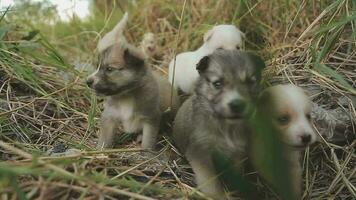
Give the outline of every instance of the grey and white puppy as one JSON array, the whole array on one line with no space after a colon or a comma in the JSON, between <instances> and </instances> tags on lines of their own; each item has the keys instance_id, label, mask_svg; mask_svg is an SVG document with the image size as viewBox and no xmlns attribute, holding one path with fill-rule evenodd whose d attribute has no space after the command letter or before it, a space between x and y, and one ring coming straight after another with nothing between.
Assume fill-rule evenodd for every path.
<instances>
[{"instance_id":1,"label":"grey and white puppy","mask_svg":"<svg viewBox=\"0 0 356 200\"><path fill-rule=\"evenodd\" d=\"M113 146L113 139L116 129L121 123L125 132L132 133L136 133L142 131L143 135L142 140L142 148L153 148L155 145L160 125L161 117L163 112L169 109L171 105L171 86L165 78L150 70L146 63L144 54L137 48L127 43L122 33L127 21L127 14L125 14L122 20L116 25L114 29L105 35L98 43L99 57L99 65L96 71L87 78L87 85L97 93L106 97L104 104L104 110L101 116L101 120L99 140L97 146L99 149ZM172 113L178 105L177 96L174 92L173 98Z\"/></svg>"},{"instance_id":2,"label":"grey and white puppy","mask_svg":"<svg viewBox=\"0 0 356 200\"><path fill-rule=\"evenodd\" d=\"M217 178L217 172L213 164L212 156L215 151L221 152L232 159L239 165L245 153L245 147L247 140L247 134L249 131L245 130L246 117L259 90L259 82L264 64L260 58L250 53L247 53L236 50L216 50L213 54L203 57L198 64L196 68L200 75L193 95L187 99L179 110L176 117L173 129L173 135L175 143L186 157L193 169L199 189L208 195L221 200L224 190Z\"/></svg>"}]
</instances>

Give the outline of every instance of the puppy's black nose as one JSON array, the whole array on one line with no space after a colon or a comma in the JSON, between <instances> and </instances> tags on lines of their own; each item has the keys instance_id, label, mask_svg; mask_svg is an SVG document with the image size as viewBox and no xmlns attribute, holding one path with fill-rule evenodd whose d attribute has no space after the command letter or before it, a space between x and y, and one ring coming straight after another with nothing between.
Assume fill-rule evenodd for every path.
<instances>
[{"instance_id":1,"label":"puppy's black nose","mask_svg":"<svg viewBox=\"0 0 356 200\"><path fill-rule=\"evenodd\" d=\"M230 109L234 112L237 113L241 113L245 110L246 106L246 102L240 99L236 99L232 101L229 104Z\"/></svg>"},{"instance_id":2,"label":"puppy's black nose","mask_svg":"<svg viewBox=\"0 0 356 200\"><path fill-rule=\"evenodd\" d=\"M87 78L86 83L88 86L89 87L91 87L93 84L94 80L92 79L88 79Z\"/></svg>"},{"instance_id":3,"label":"puppy's black nose","mask_svg":"<svg viewBox=\"0 0 356 200\"><path fill-rule=\"evenodd\" d=\"M301 138L303 144L308 144L311 140L311 135L309 134L304 134L306 135L302 135Z\"/></svg>"}]
</instances>

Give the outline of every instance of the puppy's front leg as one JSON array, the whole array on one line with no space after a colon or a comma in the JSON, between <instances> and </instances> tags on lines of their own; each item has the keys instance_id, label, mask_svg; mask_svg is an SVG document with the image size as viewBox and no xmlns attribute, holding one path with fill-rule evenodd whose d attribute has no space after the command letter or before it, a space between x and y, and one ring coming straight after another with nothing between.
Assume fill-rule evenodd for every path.
<instances>
[{"instance_id":1,"label":"puppy's front leg","mask_svg":"<svg viewBox=\"0 0 356 200\"><path fill-rule=\"evenodd\" d=\"M154 121L145 121L143 125L143 129L142 144L142 148L147 149L154 149L156 142L158 134L159 128L159 120L158 122Z\"/></svg>"},{"instance_id":2,"label":"puppy's front leg","mask_svg":"<svg viewBox=\"0 0 356 200\"><path fill-rule=\"evenodd\" d=\"M196 180L198 187L202 192L215 199L225 199L224 195L225 196L223 188L218 179L218 176L213 166L212 159L211 161L210 155L204 154L206 155L201 155L195 154L198 152L192 152L193 150L189 152L186 155L195 175Z\"/></svg>"},{"instance_id":3,"label":"puppy's front leg","mask_svg":"<svg viewBox=\"0 0 356 200\"><path fill-rule=\"evenodd\" d=\"M112 145L114 137L115 130L117 126L117 122L113 119L108 117L102 116L101 120L99 137L97 145L97 149L100 149L112 147Z\"/></svg>"}]
</instances>

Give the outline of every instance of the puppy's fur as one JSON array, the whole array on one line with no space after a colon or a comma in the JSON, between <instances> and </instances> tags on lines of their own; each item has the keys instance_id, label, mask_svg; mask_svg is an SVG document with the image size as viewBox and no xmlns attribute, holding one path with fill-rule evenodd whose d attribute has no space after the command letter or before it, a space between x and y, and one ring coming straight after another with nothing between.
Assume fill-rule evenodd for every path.
<instances>
[{"instance_id":1,"label":"puppy's fur","mask_svg":"<svg viewBox=\"0 0 356 200\"><path fill-rule=\"evenodd\" d=\"M101 123L99 139L97 146L99 148L112 147L113 137L116 129L121 121L124 131L130 133L143 131L142 148L153 148L155 144L159 128L162 113L168 109L171 103L171 88L169 82L158 74L151 71L146 65L143 53L136 48L128 44L122 34L124 28L127 20L127 12L123 18L114 29L107 34L98 42L99 58L99 65L97 70L87 78L87 83L97 94L106 96L104 104L104 110L101 117ZM178 101L173 100L173 111L178 104Z\"/></svg>"},{"instance_id":2,"label":"puppy's fur","mask_svg":"<svg viewBox=\"0 0 356 200\"><path fill-rule=\"evenodd\" d=\"M305 92L299 87L292 85L278 85L266 89L260 96L257 107L257 115L264 115L265 119L273 126L277 134L277 139L281 140L282 148L282 158L288 168L287 170L288 178L292 183L291 189L295 198L300 200L301 194L301 168L299 162L299 151L316 141L316 135L312 126L311 115L312 104ZM259 174L274 185L271 173L266 170L269 161L265 159L271 158L267 154L269 153L267 145L262 135L256 134L250 134L250 150L251 160L254 168L258 170Z\"/></svg>"},{"instance_id":3,"label":"puppy's fur","mask_svg":"<svg viewBox=\"0 0 356 200\"><path fill-rule=\"evenodd\" d=\"M203 57L196 67L200 75L193 95L187 99L179 110L176 117L173 129L173 137L175 142L179 148L186 157L192 167L195 174L198 187L205 193L213 197L222 199L223 189L217 178L217 172L213 165L212 155L216 151L224 153L228 157L233 158L236 163L240 162L244 153L246 141L246 130L244 130L245 116L249 111L250 102L253 102L258 92L261 70L264 66L263 61L258 57L248 53L241 52L237 50L217 50L211 55Z\"/></svg>"},{"instance_id":4,"label":"puppy's fur","mask_svg":"<svg viewBox=\"0 0 356 200\"><path fill-rule=\"evenodd\" d=\"M197 71L195 68L200 59L207 55L211 54L214 50L219 49L231 50L234 49L240 49L242 45L242 37L243 33L233 25L219 25L214 27L210 30L204 35L204 43L198 50L189 52L185 52L181 53L176 56L176 60L175 73L174 70L174 59L170 62L169 67L169 80L171 84L173 81L173 74L174 76L174 87L179 89L187 94L192 94L194 90L194 85L199 76Z\"/></svg>"}]
</instances>

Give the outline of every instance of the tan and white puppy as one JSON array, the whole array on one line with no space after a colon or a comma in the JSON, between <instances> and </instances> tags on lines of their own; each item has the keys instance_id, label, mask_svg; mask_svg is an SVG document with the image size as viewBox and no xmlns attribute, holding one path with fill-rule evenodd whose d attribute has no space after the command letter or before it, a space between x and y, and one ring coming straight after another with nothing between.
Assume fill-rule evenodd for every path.
<instances>
[{"instance_id":1,"label":"tan and white puppy","mask_svg":"<svg viewBox=\"0 0 356 200\"><path fill-rule=\"evenodd\" d=\"M313 128L311 116L312 104L304 90L294 85L289 84L287 85L279 85L268 88L261 93L257 106L257 115L262 115L272 126L277 133L277 137L280 141L282 152L281 151L282 158L286 163L288 178L292 183L291 189L295 198L300 200L301 192L301 179L302 181L301 167L299 162L300 151L316 141L316 135ZM271 156L267 155L271 152L268 151L269 147L265 137L270 137L257 134L251 134L250 141L250 153L252 163L262 177L271 183L273 178L270 172L267 171Z\"/></svg>"},{"instance_id":2,"label":"tan and white puppy","mask_svg":"<svg viewBox=\"0 0 356 200\"><path fill-rule=\"evenodd\" d=\"M234 163L241 164L246 147L248 131L244 129L247 122L246 116L249 112L251 103L257 98L262 67L264 67L263 61L258 57L252 54L243 52L236 50L216 50L213 54L203 57L197 65L197 69L200 75L195 88L195 93L187 99L179 110L175 119L173 130L173 137L175 142L180 150L186 157L193 169L198 187L201 191L214 198L219 199L223 199L224 191L222 185L218 180L218 172L213 163L214 153L219 152L234 160Z\"/></svg>"},{"instance_id":3,"label":"tan and white puppy","mask_svg":"<svg viewBox=\"0 0 356 200\"><path fill-rule=\"evenodd\" d=\"M150 70L145 61L145 57L139 49L127 43L125 38L122 34L127 21L127 12L121 21L116 25L114 29L105 35L99 42L97 47L99 51L99 64L97 70L87 78L87 85L98 94L106 96L104 103L104 110L101 116L101 120L99 140L97 146L99 149L113 146L113 137L117 127L121 124L125 132L132 133L142 131L143 135L142 140L142 148L154 148L156 141L161 119L162 113L170 107L171 101L171 87L168 81L163 77ZM172 110L175 110L179 102L174 100Z\"/></svg>"},{"instance_id":4,"label":"tan and white puppy","mask_svg":"<svg viewBox=\"0 0 356 200\"><path fill-rule=\"evenodd\" d=\"M150 32L146 33L145 33L142 40L140 44L140 46L143 52L146 56L148 58L153 58L155 56L157 49L157 44L156 39L154 34Z\"/></svg>"},{"instance_id":5,"label":"tan and white puppy","mask_svg":"<svg viewBox=\"0 0 356 200\"><path fill-rule=\"evenodd\" d=\"M177 55L176 58L176 64L174 70L174 57L171 61L169 65L169 80L172 85L173 83L173 74L174 76L174 87L178 89L187 94L192 94L194 91L194 85L197 80L199 76L198 72L196 69L196 64L205 56L211 54L214 50L219 49L231 50L234 49L240 49L242 46L242 41L243 33L233 25L216 25L204 35L204 43L200 48L195 51L184 52Z\"/></svg>"}]
</instances>

